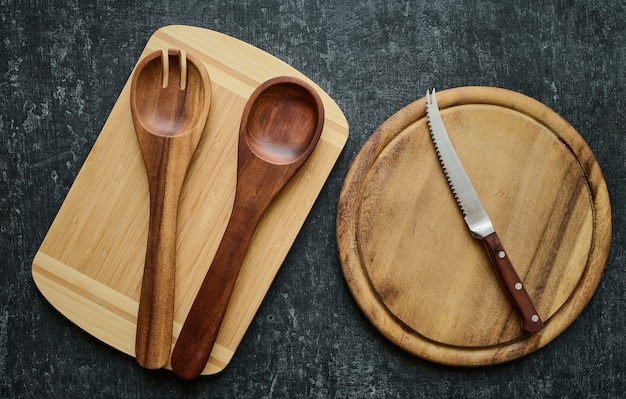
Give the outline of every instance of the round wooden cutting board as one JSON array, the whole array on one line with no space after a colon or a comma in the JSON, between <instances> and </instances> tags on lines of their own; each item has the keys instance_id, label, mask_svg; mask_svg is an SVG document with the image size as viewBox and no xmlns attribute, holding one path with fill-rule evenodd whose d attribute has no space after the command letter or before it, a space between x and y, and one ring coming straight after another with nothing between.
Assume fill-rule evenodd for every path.
<instances>
[{"instance_id":1,"label":"round wooden cutting board","mask_svg":"<svg viewBox=\"0 0 626 399\"><path fill-rule=\"evenodd\" d=\"M549 343L574 321L589 301L599 283L609 251L611 232L611 214L607 188L599 166L590 149L574 128L548 107L526 96L503 89L480 87L465 87L438 92L439 107L450 138L519 275L546 326L539 333L529 334L520 329L520 320L498 283L481 242L472 237L455 202L438 161L428 130L424 98L412 103L394 115L376 130L357 155L346 177L339 201L337 220L337 240L343 272L348 285L359 306L373 325L390 340L412 354L439 363L464 366L491 365L521 357Z\"/></svg>"}]
</instances>

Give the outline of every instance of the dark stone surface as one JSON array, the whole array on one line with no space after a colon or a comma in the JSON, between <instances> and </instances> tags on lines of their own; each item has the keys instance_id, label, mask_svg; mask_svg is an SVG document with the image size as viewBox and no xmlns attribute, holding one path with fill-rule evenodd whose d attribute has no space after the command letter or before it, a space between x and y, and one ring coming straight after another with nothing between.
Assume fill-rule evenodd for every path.
<instances>
[{"instance_id":1,"label":"dark stone surface","mask_svg":"<svg viewBox=\"0 0 626 399\"><path fill-rule=\"evenodd\" d=\"M272 1L247 0L227 1L110 1L46 0L36 1L0 0L0 397L295 397L469 397L473 398L622 397L625 389L625 266L624 207L626 56L626 6L625 0L403 1L364 0ZM54 310L37 291L30 273L32 259L151 33L168 24L188 24L220 31L256 46L284 60L313 79L337 101L351 125L350 139L312 212L229 367L219 375L188 382L177 380L170 371L144 371L130 358L93 339ZM335 210L343 179L356 153L376 127L403 106L422 96L428 87L444 88L469 85L498 86L518 91L545 103L566 118L589 143L603 170L612 197L613 241L604 277L592 301L572 326L548 346L529 356L503 365L472 369L439 366L408 355L385 340L360 313L342 277L335 244Z\"/></svg>"}]
</instances>

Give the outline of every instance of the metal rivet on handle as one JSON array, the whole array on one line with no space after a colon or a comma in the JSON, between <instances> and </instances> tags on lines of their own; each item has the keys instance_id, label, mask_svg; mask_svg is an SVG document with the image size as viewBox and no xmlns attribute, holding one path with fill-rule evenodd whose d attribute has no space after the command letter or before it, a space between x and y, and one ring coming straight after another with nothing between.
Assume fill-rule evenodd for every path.
<instances>
[{"instance_id":1,"label":"metal rivet on handle","mask_svg":"<svg viewBox=\"0 0 626 399\"><path fill-rule=\"evenodd\" d=\"M522 283L519 282L515 284L515 288L518 292L519 291L521 290L523 286Z\"/></svg>"},{"instance_id":2,"label":"metal rivet on handle","mask_svg":"<svg viewBox=\"0 0 626 399\"><path fill-rule=\"evenodd\" d=\"M531 318L531 320L534 322L538 322L539 320L539 316L535 314L535 316L534 314Z\"/></svg>"},{"instance_id":3,"label":"metal rivet on handle","mask_svg":"<svg viewBox=\"0 0 626 399\"><path fill-rule=\"evenodd\" d=\"M505 258L506 255L504 251L499 251L498 253L498 257L501 259Z\"/></svg>"}]
</instances>

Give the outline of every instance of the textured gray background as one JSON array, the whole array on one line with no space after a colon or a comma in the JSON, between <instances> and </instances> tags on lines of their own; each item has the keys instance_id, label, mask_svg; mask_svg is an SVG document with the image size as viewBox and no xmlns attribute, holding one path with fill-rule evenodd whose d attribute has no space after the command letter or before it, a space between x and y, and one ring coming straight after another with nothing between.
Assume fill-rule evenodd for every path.
<instances>
[{"instance_id":1,"label":"textured gray background","mask_svg":"<svg viewBox=\"0 0 626 399\"><path fill-rule=\"evenodd\" d=\"M201 1L96 1L58 0L22 1L0 0L0 397L288 397L411 397L469 397L473 398L532 397L621 398L625 389L625 305L624 206L626 49L625 0L564 1L524 0L448 0L388 2L383 0ZM219 31L255 45L285 61L313 79L337 101L352 127L350 139L312 212L231 364L220 375L189 382L178 381L169 371L144 371L130 358L93 339L54 310L37 291L30 274L32 259L151 33L168 24L189 24ZM592 301L573 325L548 346L527 357L503 365L472 369L444 367L415 358L389 344L363 317L349 293L341 273L335 246L335 210L343 179L359 148L380 124L399 109L423 95L427 87L445 88L470 85L498 86L521 92L546 104L566 118L590 144L604 172L612 198L613 242L603 279Z\"/></svg>"}]
</instances>

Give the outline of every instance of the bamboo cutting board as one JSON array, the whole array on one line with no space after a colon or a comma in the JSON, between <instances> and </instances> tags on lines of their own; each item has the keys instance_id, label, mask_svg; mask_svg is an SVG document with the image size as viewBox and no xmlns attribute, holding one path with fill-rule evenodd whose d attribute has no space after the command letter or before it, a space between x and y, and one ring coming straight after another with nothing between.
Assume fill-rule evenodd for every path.
<instances>
[{"instance_id":1,"label":"bamboo cutting board","mask_svg":"<svg viewBox=\"0 0 626 399\"><path fill-rule=\"evenodd\" d=\"M318 144L310 159L271 205L258 227L243 265L215 346L203 374L213 374L223 369L231 359L345 144L348 136L348 125L343 113L332 99L309 79L282 61L244 42L210 30L185 26L168 26L156 31L147 44L142 56L158 49L176 47L195 55L208 69L212 86L212 97L208 123L188 171L179 203L176 278L175 320L173 330L173 345L220 242L230 216L235 192L239 124L246 101L255 88L264 81L276 76L289 75L304 79L320 93L325 109L324 129ZM135 331L141 280L146 249L149 209L149 198L147 177L131 118L129 102L129 79L34 258L32 271L35 284L50 303L73 322L100 340L134 357Z\"/></svg>"},{"instance_id":2,"label":"bamboo cutting board","mask_svg":"<svg viewBox=\"0 0 626 399\"><path fill-rule=\"evenodd\" d=\"M546 106L523 95L502 89L479 87L465 87L437 93L442 116L452 142L514 265L545 324L540 333L528 334L521 330L520 321L499 285L482 244L471 236L440 167L428 130L424 99L414 102L387 120L370 138L356 157L345 180L338 207L337 238L343 272L349 288L366 317L390 340L412 354L443 364L470 366L495 364L521 357L549 343L574 321L591 298L600 280L609 251L611 232L611 214L607 188L597 162L588 146L572 126Z\"/></svg>"}]
</instances>

